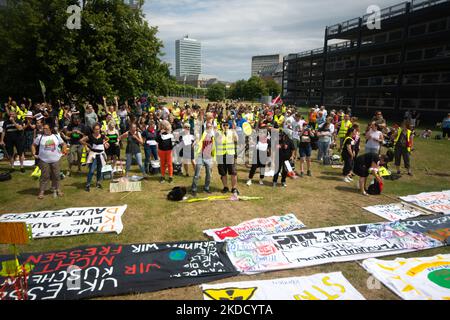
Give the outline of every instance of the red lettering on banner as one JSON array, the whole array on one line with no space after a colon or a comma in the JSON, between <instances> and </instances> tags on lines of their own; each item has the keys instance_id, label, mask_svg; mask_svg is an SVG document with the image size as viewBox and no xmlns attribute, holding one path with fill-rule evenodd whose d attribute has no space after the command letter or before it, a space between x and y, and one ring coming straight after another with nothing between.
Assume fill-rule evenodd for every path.
<instances>
[{"instance_id":1,"label":"red lettering on banner","mask_svg":"<svg viewBox=\"0 0 450 320\"><path fill-rule=\"evenodd\" d=\"M105 262L108 266L112 266L114 261L114 256L110 257L101 257L98 264L100 266L104 264Z\"/></svg>"},{"instance_id":2,"label":"red lettering on banner","mask_svg":"<svg viewBox=\"0 0 450 320\"><path fill-rule=\"evenodd\" d=\"M225 229L219 230L215 232L218 237L222 240L223 240L227 238L235 238L239 236L239 234L231 228L230 227L226 227Z\"/></svg>"},{"instance_id":3,"label":"red lettering on banner","mask_svg":"<svg viewBox=\"0 0 450 320\"><path fill-rule=\"evenodd\" d=\"M76 259L82 256L81 255L82 250L73 250L75 251L71 251L70 254L70 258L74 258Z\"/></svg>"},{"instance_id":4,"label":"red lettering on banner","mask_svg":"<svg viewBox=\"0 0 450 320\"><path fill-rule=\"evenodd\" d=\"M267 256L275 254L277 250L274 246L270 245L265 245L257 247L257 251L259 255L263 256Z\"/></svg>"},{"instance_id":5,"label":"red lettering on banner","mask_svg":"<svg viewBox=\"0 0 450 320\"><path fill-rule=\"evenodd\" d=\"M42 259L42 255L37 256L31 255L27 258L27 259L25 263L30 263L35 265L39 263L40 263L41 259Z\"/></svg>"},{"instance_id":6,"label":"red lettering on banner","mask_svg":"<svg viewBox=\"0 0 450 320\"><path fill-rule=\"evenodd\" d=\"M104 224L110 224L110 223L114 224L116 219L116 216L105 215L104 219L105 218Z\"/></svg>"},{"instance_id":7,"label":"red lettering on banner","mask_svg":"<svg viewBox=\"0 0 450 320\"><path fill-rule=\"evenodd\" d=\"M109 208L108 210L107 208L107 213L117 214L119 208Z\"/></svg>"},{"instance_id":8,"label":"red lettering on banner","mask_svg":"<svg viewBox=\"0 0 450 320\"><path fill-rule=\"evenodd\" d=\"M86 253L82 256L95 256L97 253L97 248L95 247L91 248L89 248L85 249Z\"/></svg>"},{"instance_id":9,"label":"red lettering on banner","mask_svg":"<svg viewBox=\"0 0 450 320\"><path fill-rule=\"evenodd\" d=\"M58 262L55 268L55 271L57 271L61 269L67 269L69 267L74 265L75 261L74 259L70 260L68 261L70 262L65 263L62 261L58 261Z\"/></svg>"},{"instance_id":10,"label":"red lettering on banner","mask_svg":"<svg viewBox=\"0 0 450 320\"><path fill-rule=\"evenodd\" d=\"M56 261L65 260L67 257L67 252L60 252L55 254L55 258L54 261Z\"/></svg>"},{"instance_id":11,"label":"red lettering on banner","mask_svg":"<svg viewBox=\"0 0 450 320\"><path fill-rule=\"evenodd\" d=\"M111 254L116 255L120 254L122 251L122 246L120 246L122 245L118 246L116 250L111 250Z\"/></svg>"},{"instance_id":12,"label":"red lettering on banner","mask_svg":"<svg viewBox=\"0 0 450 320\"><path fill-rule=\"evenodd\" d=\"M48 253L44 255L45 259L39 262L42 263L49 263L53 261L55 256L55 253Z\"/></svg>"},{"instance_id":13,"label":"red lettering on banner","mask_svg":"<svg viewBox=\"0 0 450 320\"><path fill-rule=\"evenodd\" d=\"M138 265L135 264L131 266L125 266L125 275L134 275L138 272L137 271L139 267L139 274L142 274L150 272L152 268L156 268L158 269L162 268L157 264L147 264L141 263Z\"/></svg>"},{"instance_id":14,"label":"red lettering on banner","mask_svg":"<svg viewBox=\"0 0 450 320\"><path fill-rule=\"evenodd\" d=\"M86 258L80 258L76 260L77 264L77 266L81 268L82 269L83 269L89 266L90 262L90 258L84 257ZM79 262L83 262L81 261L85 261L85 264L83 266L78 263Z\"/></svg>"}]
</instances>

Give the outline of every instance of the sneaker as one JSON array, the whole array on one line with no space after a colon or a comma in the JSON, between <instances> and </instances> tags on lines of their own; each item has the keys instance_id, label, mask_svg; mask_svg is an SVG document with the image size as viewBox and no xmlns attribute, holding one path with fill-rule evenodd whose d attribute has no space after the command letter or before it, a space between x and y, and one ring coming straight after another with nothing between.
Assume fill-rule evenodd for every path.
<instances>
[{"instance_id":1,"label":"sneaker","mask_svg":"<svg viewBox=\"0 0 450 320\"><path fill-rule=\"evenodd\" d=\"M259 180L259 185L264 185L264 184L263 180Z\"/></svg>"},{"instance_id":2,"label":"sneaker","mask_svg":"<svg viewBox=\"0 0 450 320\"><path fill-rule=\"evenodd\" d=\"M86 185L85 190L85 191L90 192L90 185Z\"/></svg>"},{"instance_id":3,"label":"sneaker","mask_svg":"<svg viewBox=\"0 0 450 320\"><path fill-rule=\"evenodd\" d=\"M251 186L252 184L252 180L249 179L246 184L247 186Z\"/></svg>"},{"instance_id":4,"label":"sneaker","mask_svg":"<svg viewBox=\"0 0 450 320\"><path fill-rule=\"evenodd\" d=\"M239 189L234 188L231 190L231 194L232 193L236 195L239 195L240 194L238 190Z\"/></svg>"},{"instance_id":5,"label":"sneaker","mask_svg":"<svg viewBox=\"0 0 450 320\"><path fill-rule=\"evenodd\" d=\"M165 183L165 178L164 177L160 177L160 178L159 182L162 183L160 184Z\"/></svg>"},{"instance_id":6,"label":"sneaker","mask_svg":"<svg viewBox=\"0 0 450 320\"><path fill-rule=\"evenodd\" d=\"M413 176L412 172L408 172L407 176L408 175L409 176Z\"/></svg>"},{"instance_id":7,"label":"sneaker","mask_svg":"<svg viewBox=\"0 0 450 320\"><path fill-rule=\"evenodd\" d=\"M69 171L67 171L66 174L67 177L70 177L71 176L71 172Z\"/></svg>"},{"instance_id":8,"label":"sneaker","mask_svg":"<svg viewBox=\"0 0 450 320\"><path fill-rule=\"evenodd\" d=\"M228 187L224 187L222 191L222 193L228 193L229 192L229 188Z\"/></svg>"},{"instance_id":9,"label":"sneaker","mask_svg":"<svg viewBox=\"0 0 450 320\"><path fill-rule=\"evenodd\" d=\"M191 194L193 197L197 197L197 192L196 191L192 191Z\"/></svg>"},{"instance_id":10,"label":"sneaker","mask_svg":"<svg viewBox=\"0 0 450 320\"><path fill-rule=\"evenodd\" d=\"M347 176L348 180L353 181L353 178L349 176L348 177Z\"/></svg>"},{"instance_id":11,"label":"sneaker","mask_svg":"<svg viewBox=\"0 0 450 320\"><path fill-rule=\"evenodd\" d=\"M96 186L96 188L101 189L103 189L102 185L99 183L97 183Z\"/></svg>"},{"instance_id":12,"label":"sneaker","mask_svg":"<svg viewBox=\"0 0 450 320\"><path fill-rule=\"evenodd\" d=\"M304 176L304 172L301 172L300 175L300 177L303 177Z\"/></svg>"},{"instance_id":13,"label":"sneaker","mask_svg":"<svg viewBox=\"0 0 450 320\"><path fill-rule=\"evenodd\" d=\"M169 182L168 180L169 184L173 183L173 177L169 177Z\"/></svg>"},{"instance_id":14,"label":"sneaker","mask_svg":"<svg viewBox=\"0 0 450 320\"><path fill-rule=\"evenodd\" d=\"M346 177L342 180L344 180L344 182L349 183L351 183L351 179L350 181L348 177Z\"/></svg>"},{"instance_id":15,"label":"sneaker","mask_svg":"<svg viewBox=\"0 0 450 320\"><path fill-rule=\"evenodd\" d=\"M286 183L282 183L282 187L285 188L287 187L287 184Z\"/></svg>"},{"instance_id":16,"label":"sneaker","mask_svg":"<svg viewBox=\"0 0 450 320\"><path fill-rule=\"evenodd\" d=\"M209 189L205 189L204 192L208 194L212 194L212 193Z\"/></svg>"},{"instance_id":17,"label":"sneaker","mask_svg":"<svg viewBox=\"0 0 450 320\"><path fill-rule=\"evenodd\" d=\"M366 196L370 196L369 195L366 191L363 191L362 195Z\"/></svg>"},{"instance_id":18,"label":"sneaker","mask_svg":"<svg viewBox=\"0 0 450 320\"><path fill-rule=\"evenodd\" d=\"M312 175L310 170L307 171L307 176L310 176L311 178Z\"/></svg>"}]
</instances>

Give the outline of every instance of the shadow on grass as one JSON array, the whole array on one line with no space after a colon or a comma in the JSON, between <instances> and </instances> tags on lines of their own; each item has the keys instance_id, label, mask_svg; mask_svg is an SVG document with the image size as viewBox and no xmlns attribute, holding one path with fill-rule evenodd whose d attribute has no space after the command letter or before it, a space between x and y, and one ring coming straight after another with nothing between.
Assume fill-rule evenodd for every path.
<instances>
[{"instance_id":1,"label":"shadow on grass","mask_svg":"<svg viewBox=\"0 0 450 320\"><path fill-rule=\"evenodd\" d=\"M338 181L342 181L343 178L342 178L340 174L338 178L338 176L322 176L316 177L319 179L325 180Z\"/></svg>"},{"instance_id":2,"label":"shadow on grass","mask_svg":"<svg viewBox=\"0 0 450 320\"><path fill-rule=\"evenodd\" d=\"M358 189L357 191L356 188L352 186L336 186L335 189L339 191L344 191L348 192L357 193Z\"/></svg>"},{"instance_id":3,"label":"shadow on grass","mask_svg":"<svg viewBox=\"0 0 450 320\"><path fill-rule=\"evenodd\" d=\"M36 187L32 188L24 189L17 191L17 194L24 195L37 195L39 192L39 188Z\"/></svg>"},{"instance_id":4,"label":"shadow on grass","mask_svg":"<svg viewBox=\"0 0 450 320\"><path fill-rule=\"evenodd\" d=\"M329 176L342 176L342 172L341 171L337 172L330 172L326 171L328 172L321 172L321 174Z\"/></svg>"}]
</instances>

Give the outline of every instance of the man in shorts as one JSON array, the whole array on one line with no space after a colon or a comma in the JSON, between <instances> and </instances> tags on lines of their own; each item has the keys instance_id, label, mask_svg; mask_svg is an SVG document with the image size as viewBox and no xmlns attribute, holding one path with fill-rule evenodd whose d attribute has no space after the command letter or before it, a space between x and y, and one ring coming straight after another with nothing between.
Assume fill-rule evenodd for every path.
<instances>
[{"instance_id":1,"label":"man in shorts","mask_svg":"<svg viewBox=\"0 0 450 320\"><path fill-rule=\"evenodd\" d=\"M224 187L221 193L225 193L229 192L228 184L227 179L227 175L231 175L231 183L232 187L231 192L236 195L240 195L237 189L237 180L236 157L236 145L238 141L238 137L236 131L229 128L229 123L225 119L222 123L220 131L217 131L216 138L216 143L218 170L220 176Z\"/></svg>"},{"instance_id":2,"label":"man in shorts","mask_svg":"<svg viewBox=\"0 0 450 320\"><path fill-rule=\"evenodd\" d=\"M11 168L14 169L14 149L16 150L16 154L19 156L20 162L20 170L22 173L26 171L23 166L24 158L24 147L25 143L24 128L22 120L19 120L15 111L11 111L9 114L9 118L3 123L3 131L0 138L0 145L4 145L8 156L10 160Z\"/></svg>"}]
</instances>

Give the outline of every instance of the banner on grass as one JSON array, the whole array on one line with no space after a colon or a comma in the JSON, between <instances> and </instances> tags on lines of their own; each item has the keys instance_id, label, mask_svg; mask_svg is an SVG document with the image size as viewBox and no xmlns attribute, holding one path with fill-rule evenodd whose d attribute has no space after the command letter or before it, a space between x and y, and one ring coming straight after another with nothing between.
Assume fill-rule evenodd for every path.
<instances>
[{"instance_id":1,"label":"banner on grass","mask_svg":"<svg viewBox=\"0 0 450 320\"><path fill-rule=\"evenodd\" d=\"M224 243L208 242L182 242L180 243L156 243L125 245L111 245L84 247L75 248L70 250L33 254L20 254L20 262L31 264L34 268L28 276L28 296L29 300L64 299L77 299L126 294L141 293L199 284L232 276L237 274L224 251ZM0 299L16 299L16 293L14 289L14 280L0 277L0 288L6 287L0 294ZM0 256L0 261L7 260L12 257Z\"/></svg>"},{"instance_id":2,"label":"banner on grass","mask_svg":"<svg viewBox=\"0 0 450 320\"><path fill-rule=\"evenodd\" d=\"M450 245L450 215L442 215L438 214L432 216L420 217L412 219L406 221L402 221L402 224L409 229L418 232L422 233L430 237L441 241L447 245Z\"/></svg>"},{"instance_id":3,"label":"banner on grass","mask_svg":"<svg viewBox=\"0 0 450 320\"><path fill-rule=\"evenodd\" d=\"M274 216L267 218L259 218L247 221L235 226L216 229L205 230L204 233L216 241L224 241L230 239L237 239L244 240L263 235L268 234L283 233L304 228L305 226L302 222L298 220L294 214L291 213L283 216Z\"/></svg>"},{"instance_id":4,"label":"banner on grass","mask_svg":"<svg viewBox=\"0 0 450 320\"><path fill-rule=\"evenodd\" d=\"M340 272L323 274L323 273L310 276L285 278L269 280L225 283L213 285L201 285L203 295L205 300L366 300L348 281Z\"/></svg>"},{"instance_id":5,"label":"banner on grass","mask_svg":"<svg viewBox=\"0 0 450 320\"><path fill-rule=\"evenodd\" d=\"M374 259L366 259L362 264L365 269L400 297L406 300L450 300L450 254L440 255L431 257L411 258L409 259L399 258L390 261Z\"/></svg>"},{"instance_id":6,"label":"banner on grass","mask_svg":"<svg viewBox=\"0 0 450 320\"><path fill-rule=\"evenodd\" d=\"M406 205L402 203L394 203L392 204L380 205L365 207L364 209L372 213L390 221L395 221L402 220L419 216L424 215L430 215L431 213L418 210Z\"/></svg>"},{"instance_id":7,"label":"banner on grass","mask_svg":"<svg viewBox=\"0 0 450 320\"><path fill-rule=\"evenodd\" d=\"M40 238L70 236L92 233L104 233L115 232L119 234L123 231L123 226L121 218L127 208L127 204L123 206L71 208L61 210L33 212L18 214L8 214L0 215L0 222L24 222L31 226L32 230L33 238Z\"/></svg>"},{"instance_id":8,"label":"banner on grass","mask_svg":"<svg viewBox=\"0 0 450 320\"><path fill-rule=\"evenodd\" d=\"M388 223L341 226L292 232L283 234L267 235L246 240L231 240L227 242L227 252L232 262L239 272L251 273L303 267L334 262L350 261L368 258L408 252L442 246L441 242L425 235L408 229L398 222Z\"/></svg>"},{"instance_id":9,"label":"banner on grass","mask_svg":"<svg viewBox=\"0 0 450 320\"><path fill-rule=\"evenodd\" d=\"M421 193L416 195L412 195L404 197L400 197L403 201L410 202L416 205L424 208L433 212L438 213L450 214L450 189L445 191L439 192Z\"/></svg>"}]
</instances>

